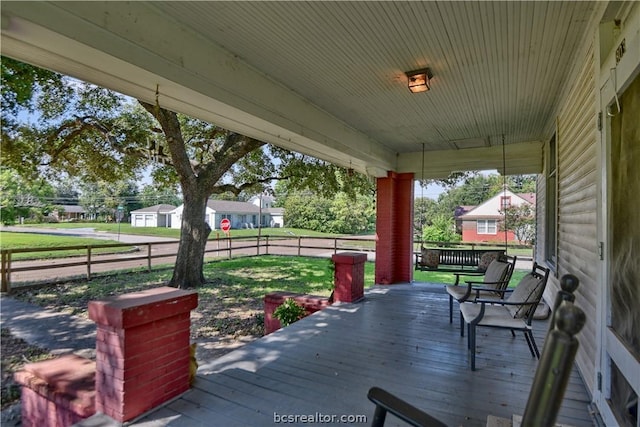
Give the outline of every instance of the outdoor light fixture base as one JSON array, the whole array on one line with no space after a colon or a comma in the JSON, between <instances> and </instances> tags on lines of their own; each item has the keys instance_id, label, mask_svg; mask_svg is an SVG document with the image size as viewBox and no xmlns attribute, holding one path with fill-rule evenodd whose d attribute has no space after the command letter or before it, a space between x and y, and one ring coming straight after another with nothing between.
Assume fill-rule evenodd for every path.
<instances>
[{"instance_id":1,"label":"outdoor light fixture base","mask_svg":"<svg viewBox=\"0 0 640 427\"><path fill-rule=\"evenodd\" d=\"M408 79L408 86L409 90L413 93L425 92L430 90L431 86L430 80L433 76L432 72L430 68L422 69L411 71L405 73Z\"/></svg>"}]
</instances>

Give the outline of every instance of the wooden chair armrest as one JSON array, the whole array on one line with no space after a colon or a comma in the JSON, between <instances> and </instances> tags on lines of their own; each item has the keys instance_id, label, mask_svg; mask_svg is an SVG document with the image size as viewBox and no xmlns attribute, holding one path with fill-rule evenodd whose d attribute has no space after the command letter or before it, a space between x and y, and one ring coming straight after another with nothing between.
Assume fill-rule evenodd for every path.
<instances>
[{"instance_id":1,"label":"wooden chair armrest","mask_svg":"<svg viewBox=\"0 0 640 427\"><path fill-rule=\"evenodd\" d=\"M506 280L504 281L487 282L469 281L465 281L465 283L473 285L475 284L484 285L488 285L495 284L495 285L507 283L510 281Z\"/></svg>"},{"instance_id":2,"label":"wooden chair armrest","mask_svg":"<svg viewBox=\"0 0 640 427\"><path fill-rule=\"evenodd\" d=\"M469 295L474 290L476 294L476 298L478 298L481 291L486 291L495 293L500 295L500 299L504 299L505 293L512 292L512 290L504 289L499 289L490 287L478 286L473 286L473 282L471 283L467 282L470 289ZM502 281L500 282L485 282L480 284L504 284L508 281Z\"/></svg>"},{"instance_id":3,"label":"wooden chair armrest","mask_svg":"<svg viewBox=\"0 0 640 427\"><path fill-rule=\"evenodd\" d=\"M464 272L460 271L462 272L453 272L452 274L456 275L457 276L481 276L485 275L485 272L479 271L470 271Z\"/></svg>"},{"instance_id":4,"label":"wooden chair armrest","mask_svg":"<svg viewBox=\"0 0 640 427\"><path fill-rule=\"evenodd\" d=\"M453 272L453 273L456 277L456 279L454 285L459 285L461 276L480 277L482 276L486 273L482 272L479 272L469 271L467 272Z\"/></svg>"},{"instance_id":5,"label":"wooden chair armrest","mask_svg":"<svg viewBox=\"0 0 640 427\"><path fill-rule=\"evenodd\" d=\"M376 387L372 387L368 393L368 397L376 406L375 415L371 427L382 427L384 424L386 413L389 412L413 426L420 427L446 427L446 424L424 412L403 400L380 388Z\"/></svg>"},{"instance_id":6,"label":"wooden chair armrest","mask_svg":"<svg viewBox=\"0 0 640 427\"><path fill-rule=\"evenodd\" d=\"M474 299L473 302L476 303L486 303L490 304L509 305L531 305L539 303L537 301L523 302L514 302L502 300L478 299Z\"/></svg>"},{"instance_id":7,"label":"wooden chair armrest","mask_svg":"<svg viewBox=\"0 0 640 427\"><path fill-rule=\"evenodd\" d=\"M480 297L480 293L483 292L490 292L496 294L499 296L501 300L504 299L504 296L500 290L494 288L488 287L474 287L476 286L472 287L472 292L476 293L475 294L475 299L479 299Z\"/></svg>"}]
</instances>

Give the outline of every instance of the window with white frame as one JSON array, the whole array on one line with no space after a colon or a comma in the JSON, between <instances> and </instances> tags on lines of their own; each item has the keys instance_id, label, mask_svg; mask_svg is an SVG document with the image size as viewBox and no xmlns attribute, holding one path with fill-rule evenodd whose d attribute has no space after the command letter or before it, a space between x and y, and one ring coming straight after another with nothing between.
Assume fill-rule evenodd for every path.
<instances>
[{"instance_id":1,"label":"window with white frame","mask_svg":"<svg viewBox=\"0 0 640 427\"><path fill-rule=\"evenodd\" d=\"M477 220L477 234L497 234L497 221L493 219L483 219L485 220L479 219L481 220Z\"/></svg>"}]
</instances>

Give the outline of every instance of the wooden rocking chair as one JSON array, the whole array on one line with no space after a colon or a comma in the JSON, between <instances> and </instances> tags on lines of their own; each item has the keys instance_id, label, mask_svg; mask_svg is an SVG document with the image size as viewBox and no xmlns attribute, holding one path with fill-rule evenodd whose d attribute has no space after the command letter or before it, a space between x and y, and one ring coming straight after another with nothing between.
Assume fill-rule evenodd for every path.
<instances>
[{"instance_id":1,"label":"wooden rocking chair","mask_svg":"<svg viewBox=\"0 0 640 427\"><path fill-rule=\"evenodd\" d=\"M453 273L456 277L454 285L446 285L445 289L449 296L449 319L451 324L453 320L453 303L454 299L460 304L468 300L480 298L487 299L500 299L504 294L495 291L502 291L507 288L512 276L514 270L517 257L513 256L502 255L498 258L490 263L485 272L481 273ZM465 280L466 285L460 284L461 277L475 277L475 280ZM482 277L482 281L478 280Z\"/></svg>"},{"instance_id":2,"label":"wooden rocking chair","mask_svg":"<svg viewBox=\"0 0 640 427\"><path fill-rule=\"evenodd\" d=\"M482 327L509 329L514 337L516 331L522 331L533 357L539 358L540 354L534 339L531 326L535 311L541 299L547 283L550 270L534 263L532 271L523 277L515 289L493 290L504 295L501 299L484 299L480 298L465 302L460 307L461 336L464 336L465 323L468 330L468 346L471 358L471 370L475 370L476 342L476 328ZM504 299L505 293L511 293L508 297Z\"/></svg>"}]
</instances>

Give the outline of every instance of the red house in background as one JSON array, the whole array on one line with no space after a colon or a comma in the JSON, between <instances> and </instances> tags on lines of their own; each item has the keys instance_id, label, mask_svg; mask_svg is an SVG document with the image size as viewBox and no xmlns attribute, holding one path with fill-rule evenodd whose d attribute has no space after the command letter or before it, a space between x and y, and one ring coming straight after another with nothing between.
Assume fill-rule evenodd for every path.
<instances>
[{"instance_id":1,"label":"red house in background","mask_svg":"<svg viewBox=\"0 0 640 427\"><path fill-rule=\"evenodd\" d=\"M507 189L456 218L461 224L463 242L505 242L505 232L500 230L500 223L503 219L503 215L500 212L505 208L511 206L519 206L523 204L528 204L535 205L535 193L528 193L516 194ZM512 242L517 240L513 232L507 231L507 241Z\"/></svg>"}]
</instances>

